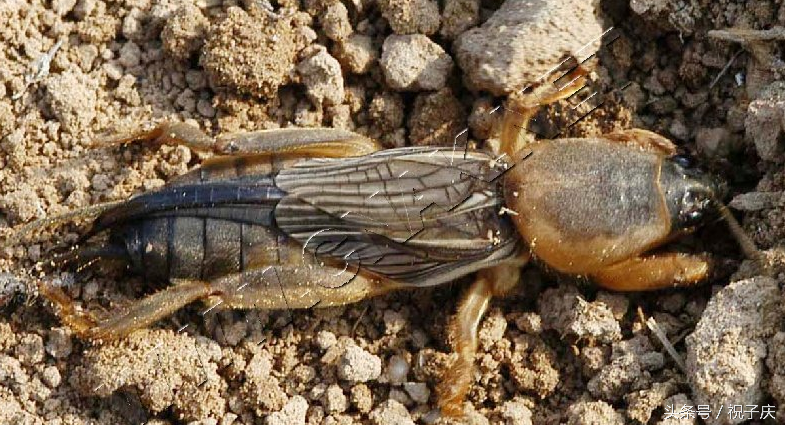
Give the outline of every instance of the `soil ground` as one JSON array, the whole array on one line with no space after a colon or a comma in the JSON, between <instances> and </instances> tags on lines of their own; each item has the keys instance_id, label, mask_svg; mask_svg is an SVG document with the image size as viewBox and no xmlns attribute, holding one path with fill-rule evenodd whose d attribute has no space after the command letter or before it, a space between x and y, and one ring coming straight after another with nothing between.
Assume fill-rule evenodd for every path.
<instances>
[{"instance_id":1,"label":"soil ground","mask_svg":"<svg viewBox=\"0 0 785 425\"><path fill-rule=\"evenodd\" d=\"M225 0L52 0L8 0L0 5L0 231L34 220L155 188L198 165L205 155L180 146L100 145L106 136L149 127L164 120L185 121L213 134L291 126L340 126L378 139L387 147L415 144L448 144L468 124L470 141L480 145L490 136L487 112L503 101L502 88L469 79L457 56L455 38L488 20L503 2L356 0L280 0L268 8L265 2ZM204 314L202 305L192 305L123 341L100 347L80 340L61 325L50 304L38 297L32 270L50 252L74 242L83 228L75 225L52 231L43 229L34 242L4 247L0 261L3 308L0 318L0 422L18 424L273 424L432 423L436 385L450 358L445 326L467 281L384 296L344 307L304 311L223 311ZM691 356L687 341L704 315L717 321L709 301L732 281L755 276L722 223L714 223L679 241L680 250L709 253L717 258L714 277L704 286L645 294L617 294L534 267L526 268L519 288L508 299L496 300L482 323L477 379L468 397L466 423L548 424L697 423L695 419L667 419L668 406L699 405L727 383L750 404L781 406L785 402L784 335L781 314L774 314L759 334L743 328L735 338L752 351L729 361L739 374L711 381L717 375L699 373L707 357L692 359L683 371L643 321L654 317L682 359ZM785 11L778 1L608 0L599 5L617 38L599 51L592 78L605 102L579 123L566 102L543 109L539 119L576 137L632 127L646 128L668 137L706 169L726 180L738 218L778 272L785 226L781 139L785 122L781 48ZM66 284L69 294L91 309L114 308L154 290L133 276L78 275L66 271L43 277ZM717 298L715 309L738 315L737 298ZM771 31L766 36L709 33L730 28ZM761 312L753 307L742 322L754 325ZM429 68L415 76L406 72L424 64ZM774 286L767 299L782 297ZM508 73L525 73L513 64ZM772 288L759 281L751 287Z\"/></svg>"}]
</instances>

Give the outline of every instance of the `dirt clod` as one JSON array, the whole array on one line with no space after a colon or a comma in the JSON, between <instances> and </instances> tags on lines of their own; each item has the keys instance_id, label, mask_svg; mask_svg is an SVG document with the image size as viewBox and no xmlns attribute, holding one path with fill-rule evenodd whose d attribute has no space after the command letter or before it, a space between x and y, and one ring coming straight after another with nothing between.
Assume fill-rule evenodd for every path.
<instances>
[{"instance_id":1,"label":"dirt clod","mask_svg":"<svg viewBox=\"0 0 785 425\"><path fill-rule=\"evenodd\" d=\"M458 64L464 72L467 84L478 90L484 90L496 95L508 94L521 89L537 80L558 63L565 52L576 52L601 35L604 30L597 17L591 2L574 1L570 0L546 1L507 0L481 27L471 29L463 33L456 39L454 47ZM586 57L598 48L598 42L591 48L584 49L578 56ZM551 37L556 27L560 28L558 38Z\"/></svg>"},{"instance_id":2,"label":"dirt clod","mask_svg":"<svg viewBox=\"0 0 785 425\"><path fill-rule=\"evenodd\" d=\"M781 296L775 280L762 277L733 282L721 290L712 298L694 332L686 338L687 354L686 363L695 403L712 405L712 409L719 409L719 405L738 404L761 404L763 396L763 380L766 373L764 363L767 341L774 336L783 315L779 300Z\"/></svg>"},{"instance_id":3,"label":"dirt clod","mask_svg":"<svg viewBox=\"0 0 785 425\"><path fill-rule=\"evenodd\" d=\"M404 91L438 90L446 85L446 80L453 67L453 60L440 46L421 34L413 35L389 35L383 44L380 62L387 84L395 90Z\"/></svg>"},{"instance_id":4,"label":"dirt clod","mask_svg":"<svg viewBox=\"0 0 785 425\"><path fill-rule=\"evenodd\" d=\"M216 86L228 85L237 90L264 98L274 97L279 87L290 81L292 69L298 52L305 47L305 38L298 29L300 15L296 14L285 19L273 19L264 14L254 16L237 7L227 9L226 18L211 29L206 37L203 59L205 69Z\"/></svg>"},{"instance_id":5,"label":"dirt clod","mask_svg":"<svg viewBox=\"0 0 785 425\"><path fill-rule=\"evenodd\" d=\"M438 2L431 0L380 0L379 4L382 14L396 34L420 34L429 35L434 33L438 30L440 21L439 9Z\"/></svg>"},{"instance_id":6,"label":"dirt clod","mask_svg":"<svg viewBox=\"0 0 785 425\"><path fill-rule=\"evenodd\" d=\"M202 47L209 22L198 7L186 3L177 10L167 21L161 33L161 39L164 48L167 53L180 60L185 60L198 51Z\"/></svg>"},{"instance_id":7,"label":"dirt clod","mask_svg":"<svg viewBox=\"0 0 785 425\"><path fill-rule=\"evenodd\" d=\"M354 345L349 345L345 350L341 358L338 368L338 374L341 379L353 382L365 382L379 377L381 373L381 359L378 357Z\"/></svg>"},{"instance_id":8,"label":"dirt clod","mask_svg":"<svg viewBox=\"0 0 785 425\"><path fill-rule=\"evenodd\" d=\"M568 413L568 425L592 425L596 424L619 425L624 424L624 419L622 415L614 410L612 406L604 402L579 402L570 406Z\"/></svg>"}]
</instances>

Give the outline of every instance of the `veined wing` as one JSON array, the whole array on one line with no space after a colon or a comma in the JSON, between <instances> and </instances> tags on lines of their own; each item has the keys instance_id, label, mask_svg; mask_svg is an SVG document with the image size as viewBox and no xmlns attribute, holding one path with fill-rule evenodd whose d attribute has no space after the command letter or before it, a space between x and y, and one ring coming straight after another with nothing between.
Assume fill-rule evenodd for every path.
<instances>
[{"instance_id":1,"label":"veined wing","mask_svg":"<svg viewBox=\"0 0 785 425\"><path fill-rule=\"evenodd\" d=\"M484 267L508 257L515 251L516 233L498 212L502 204L501 190L495 179L504 167L484 152L453 152L444 148L426 147L393 149L363 157L353 158L308 160L281 171L275 178L275 185L288 194L275 207L276 226L288 236L297 240L310 252L340 260L386 277L416 285L434 285Z\"/></svg>"}]
</instances>

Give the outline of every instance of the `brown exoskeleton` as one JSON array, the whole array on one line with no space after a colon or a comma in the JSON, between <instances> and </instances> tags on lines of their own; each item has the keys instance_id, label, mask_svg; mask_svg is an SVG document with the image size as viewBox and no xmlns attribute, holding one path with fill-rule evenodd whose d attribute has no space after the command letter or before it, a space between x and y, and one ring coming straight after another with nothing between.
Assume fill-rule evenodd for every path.
<instances>
[{"instance_id":1,"label":"brown exoskeleton","mask_svg":"<svg viewBox=\"0 0 785 425\"><path fill-rule=\"evenodd\" d=\"M101 211L88 236L109 233L103 240L81 247L68 257L81 263L101 259L121 260L147 279L171 282L170 287L139 301L118 315L101 320L78 310L61 290L42 284L40 292L59 306L60 316L78 335L90 339L115 339L149 325L198 299L227 308L303 308L347 304L397 289L438 285L476 271L476 278L459 305L450 329L458 356L439 386L439 405L443 414L458 415L472 381L478 325L493 296L502 296L519 283L521 267L533 256L559 272L589 277L602 287L623 291L647 290L696 284L706 278L711 265L705 256L650 252L702 223L706 217L720 211L729 220L749 254L756 252L717 198L717 188L709 178L675 160L676 147L664 137L640 129L585 139L561 139L523 144L522 130L539 102L528 100L506 110L499 137L507 162L488 152L434 147L412 147L383 150L373 141L346 131L331 129L285 129L226 136L215 141L185 124L164 124L151 131L124 139L176 143L221 154L158 190L138 195L127 201L91 209ZM577 82L544 101L554 101L576 91Z\"/></svg>"}]
</instances>

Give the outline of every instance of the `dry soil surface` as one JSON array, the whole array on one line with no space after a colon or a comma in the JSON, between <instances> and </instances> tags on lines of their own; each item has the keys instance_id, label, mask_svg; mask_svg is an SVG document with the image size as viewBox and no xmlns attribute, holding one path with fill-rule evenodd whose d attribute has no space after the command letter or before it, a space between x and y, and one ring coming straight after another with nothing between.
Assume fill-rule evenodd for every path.
<instances>
[{"instance_id":1,"label":"dry soil surface","mask_svg":"<svg viewBox=\"0 0 785 425\"><path fill-rule=\"evenodd\" d=\"M727 180L732 207L779 278L785 222L783 131L785 127L785 85L782 81L785 7L775 0L610 0L595 4L580 1L378 0L248 0L4 0L0 2L0 230L6 235L17 225L149 190L198 165L205 155L184 147L143 145L109 146L105 136L146 128L164 120L186 121L212 134L293 126L330 126L353 130L381 141L387 147L417 144L487 143L494 120L491 111L511 93L557 63L566 50L586 57L595 50L575 51L612 26L596 56L591 79L599 95L575 110L568 101L544 109L539 121L577 137L637 126L668 136L703 167ZM102 345L81 341L59 322L51 305L37 296L35 264L75 240L83 227L71 225L52 231L43 228L32 242L4 245L0 258L0 424L395 424L449 422L435 417L435 385L451 358L445 327L466 282L390 295L344 307L307 311L210 311L197 304L119 342ZM778 280L758 276L720 222L679 241L681 250L711 253L716 259L712 281L701 287L644 294L616 294L529 266L519 287L509 298L495 301L481 325L477 375L468 398L466 423L545 424L699 423L700 419L667 417L668 408L711 404L713 416L722 404L758 405L769 405L785 420L785 337ZM42 278L61 285L86 308L111 310L155 290L132 276L79 275L63 271ZM675 348L671 355L645 321L652 318ZM576 113L600 106L574 125ZM719 422L741 422L722 411Z\"/></svg>"}]
</instances>

